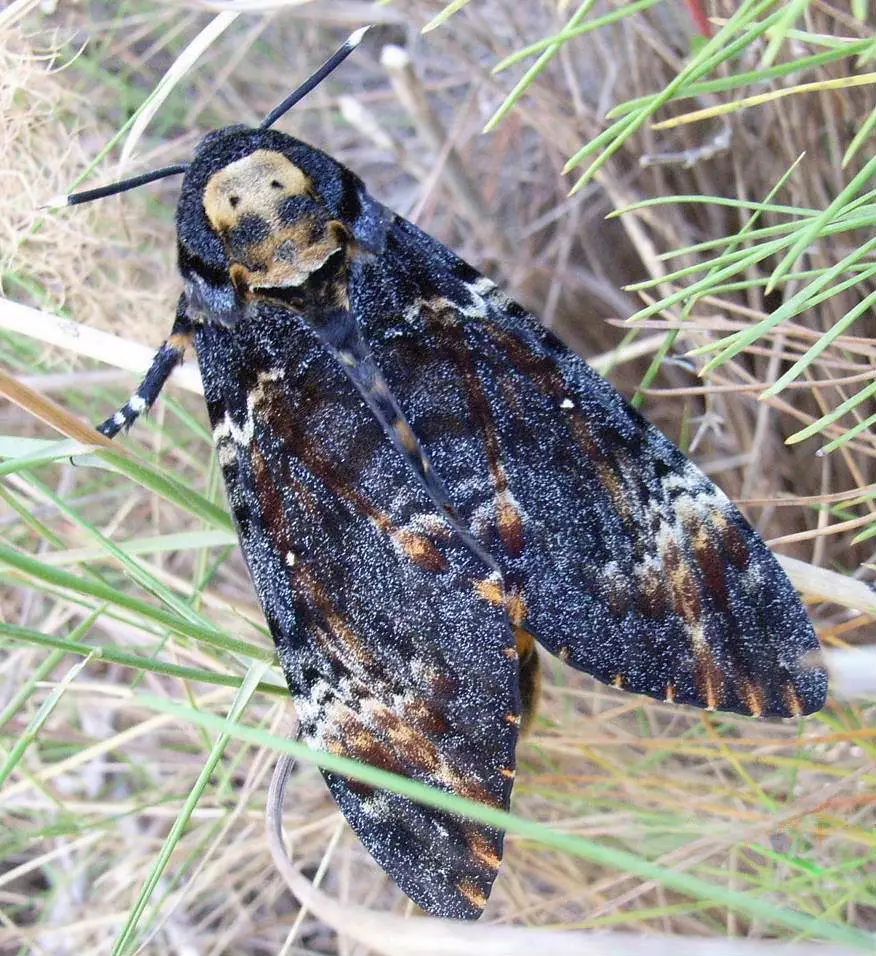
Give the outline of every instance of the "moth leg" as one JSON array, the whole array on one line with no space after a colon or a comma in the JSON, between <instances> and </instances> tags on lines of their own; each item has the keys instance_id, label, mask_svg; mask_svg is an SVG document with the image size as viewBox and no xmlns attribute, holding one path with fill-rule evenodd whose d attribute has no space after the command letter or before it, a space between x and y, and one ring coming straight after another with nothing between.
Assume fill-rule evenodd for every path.
<instances>
[{"instance_id":1,"label":"moth leg","mask_svg":"<svg viewBox=\"0 0 876 956\"><path fill-rule=\"evenodd\" d=\"M532 635L522 627L516 627L516 637L519 665L519 686L522 705L521 732L525 734L530 730L537 708L541 691L541 671L535 641Z\"/></svg>"},{"instance_id":2,"label":"moth leg","mask_svg":"<svg viewBox=\"0 0 876 956\"><path fill-rule=\"evenodd\" d=\"M111 417L98 426L97 430L107 437L112 439L120 430L130 428L139 416L154 404L174 368L182 362L186 349L193 343L194 331L193 325L186 315L186 306L185 299L181 298L171 333L157 351L150 367L139 387L123 406Z\"/></svg>"}]
</instances>

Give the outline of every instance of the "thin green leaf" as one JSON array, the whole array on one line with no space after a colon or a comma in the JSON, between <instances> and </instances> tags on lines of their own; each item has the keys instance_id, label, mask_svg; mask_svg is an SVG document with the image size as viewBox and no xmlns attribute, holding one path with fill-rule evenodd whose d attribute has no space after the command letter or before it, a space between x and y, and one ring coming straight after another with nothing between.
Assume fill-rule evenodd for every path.
<instances>
[{"instance_id":1,"label":"thin green leaf","mask_svg":"<svg viewBox=\"0 0 876 956\"><path fill-rule=\"evenodd\" d=\"M871 136L876 125L876 106L863 122L850 143L843 156L842 163L844 169L857 153L865 141Z\"/></svg>"},{"instance_id":2,"label":"thin green leaf","mask_svg":"<svg viewBox=\"0 0 876 956\"><path fill-rule=\"evenodd\" d=\"M786 444L796 444L805 440L820 432L825 428L832 424L863 402L876 395L876 382L873 382L829 412L805 428L792 435L786 440Z\"/></svg>"},{"instance_id":3,"label":"thin green leaf","mask_svg":"<svg viewBox=\"0 0 876 956\"><path fill-rule=\"evenodd\" d=\"M733 244L735 233L660 254L661 261L669 261L680 255L695 255ZM823 230L822 239L861 229L872 229L876 221L868 206L866 215L860 218L847 219L842 216L836 223ZM762 239L785 235L795 236L800 227L800 223L789 222L752 230L748 235L749 242L753 240L761 241ZM661 280L647 280L650 285L660 284ZM780 277L779 282L787 282L788 275ZM694 269L702 269L704 265L694 266ZM638 287L647 287L642 283L638 283Z\"/></svg>"},{"instance_id":4,"label":"thin green leaf","mask_svg":"<svg viewBox=\"0 0 876 956\"><path fill-rule=\"evenodd\" d=\"M786 39L788 32L803 15L809 7L811 0L790 0L784 7L782 17L772 30L770 39L761 61L765 68L773 63Z\"/></svg>"},{"instance_id":5,"label":"thin green leaf","mask_svg":"<svg viewBox=\"0 0 876 956\"><path fill-rule=\"evenodd\" d=\"M842 317L810 347L802 357L769 388L758 397L765 399L773 397L783 390L789 383L795 380L841 335L862 315L876 305L876 290L868 295ZM876 276L876 265L868 270L855 276L855 282L863 282Z\"/></svg>"},{"instance_id":6,"label":"thin green leaf","mask_svg":"<svg viewBox=\"0 0 876 956\"><path fill-rule=\"evenodd\" d=\"M729 339L721 340L727 343L725 348L705 365L702 371L703 375L726 363L771 330L804 310L809 309L861 282L860 277L856 274L833 285L834 280L847 272L849 266L868 254L871 249L876 249L876 236L855 250L838 263L826 270L796 293L765 319Z\"/></svg>"},{"instance_id":7,"label":"thin green leaf","mask_svg":"<svg viewBox=\"0 0 876 956\"><path fill-rule=\"evenodd\" d=\"M765 32L776 17L776 13L759 24L751 25L751 21L763 11L772 5L772 0L746 0L724 25L695 55L679 73L647 107L629 115L620 135L607 145L600 156L594 160L573 187L569 194L574 194L585 186L614 153L620 149L631 135L650 119L656 110L674 98L676 94L688 84L732 57L739 51L748 47L755 38ZM727 42L739 27L747 24L744 34L735 41ZM573 165L571 159L566 169Z\"/></svg>"},{"instance_id":8,"label":"thin green leaf","mask_svg":"<svg viewBox=\"0 0 876 956\"><path fill-rule=\"evenodd\" d=\"M627 320L631 323L651 316L667 309L686 298L708 292L712 285L722 282L742 272L786 247L789 240L779 239L772 242L759 245L753 249L730 255L731 264L709 275L690 286L680 290L638 311ZM686 274L693 270L685 268L672 276ZM663 281L672 281L668 276ZM701 266L695 271L701 271L703 267Z\"/></svg>"},{"instance_id":9,"label":"thin green leaf","mask_svg":"<svg viewBox=\"0 0 876 956\"><path fill-rule=\"evenodd\" d=\"M118 589L89 578L79 577L0 544L0 564L4 564L39 582L87 596L115 607L123 608L134 613L139 617L160 625L179 635L204 642L216 648L254 660L269 661L273 659L273 653L265 648L227 635L210 627L200 625L155 607Z\"/></svg>"},{"instance_id":10,"label":"thin green leaf","mask_svg":"<svg viewBox=\"0 0 876 956\"><path fill-rule=\"evenodd\" d=\"M553 43L547 47L538 59L527 71L488 121L483 130L484 134L493 131L514 107L532 83L548 66L555 57L563 45L559 43ZM590 11L595 4L597 0L585 0L567 24L566 29L578 25L581 21Z\"/></svg>"},{"instance_id":11,"label":"thin green leaf","mask_svg":"<svg viewBox=\"0 0 876 956\"><path fill-rule=\"evenodd\" d=\"M531 56L539 54L556 45L563 45L569 41L614 23L665 1L663 0L635 0L635 2L625 4L609 13L574 27L567 27L552 36L535 42L507 56L492 68L491 72L495 75Z\"/></svg>"},{"instance_id":12,"label":"thin green leaf","mask_svg":"<svg viewBox=\"0 0 876 956\"><path fill-rule=\"evenodd\" d=\"M800 235L772 273L772 284L768 287L768 291L775 287L776 281L793 267L801 254L823 234L825 226L836 218L838 214L872 177L876 171L876 155L867 162L861 171L855 176L822 213L809 222L807 226L801 230Z\"/></svg>"},{"instance_id":13,"label":"thin green leaf","mask_svg":"<svg viewBox=\"0 0 876 956\"><path fill-rule=\"evenodd\" d=\"M674 102L732 91L742 87L809 71L830 64L866 51L871 47L873 41L869 39L851 43L847 46L830 49L821 53L778 64L768 68L735 73L728 76L692 84L675 98ZM641 107L647 107L658 94L648 94L619 104L609 111L606 118L613 119L627 114Z\"/></svg>"},{"instance_id":14,"label":"thin green leaf","mask_svg":"<svg viewBox=\"0 0 876 956\"><path fill-rule=\"evenodd\" d=\"M0 465L0 476L14 473L78 455L82 455L93 451L93 446L86 446L77 441L69 439L53 440L20 438L12 436L3 436L0 440L0 458L7 458Z\"/></svg>"},{"instance_id":15,"label":"thin green leaf","mask_svg":"<svg viewBox=\"0 0 876 956\"><path fill-rule=\"evenodd\" d=\"M12 748L0 769L0 787L2 787L35 739L68 688L87 664L91 655L73 665L62 679L51 691L33 716L24 730L17 738Z\"/></svg>"},{"instance_id":16,"label":"thin green leaf","mask_svg":"<svg viewBox=\"0 0 876 956\"><path fill-rule=\"evenodd\" d=\"M874 516L874 520L867 528L852 539L851 544L856 545L864 542L876 537L876 516Z\"/></svg>"},{"instance_id":17,"label":"thin green leaf","mask_svg":"<svg viewBox=\"0 0 876 956\"><path fill-rule=\"evenodd\" d=\"M802 217L818 214L818 209L759 202L752 200L744 200L728 197L700 195L680 194L678 195L660 196L638 201L611 211L606 215L605 219L612 219L637 210L659 206L682 204L699 204L723 206L742 210ZM735 237L725 237L724 242L730 242ZM781 224L787 227L793 223ZM691 246L687 249L694 249L698 246Z\"/></svg>"},{"instance_id":18,"label":"thin green leaf","mask_svg":"<svg viewBox=\"0 0 876 956\"><path fill-rule=\"evenodd\" d=\"M820 457L827 455L840 448L856 438L857 436L870 430L876 422L876 413L863 420L840 436L819 449L816 454Z\"/></svg>"},{"instance_id":19,"label":"thin green leaf","mask_svg":"<svg viewBox=\"0 0 876 956\"><path fill-rule=\"evenodd\" d=\"M845 91L852 87L876 84L876 72L848 77L814 81L754 94L726 102L687 112L652 124L653 130L665 130L676 129L682 126L736 113L750 108L767 104L792 96L797 96L812 92L823 92L831 90Z\"/></svg>"},{"instance_id":20,"label":"thin green leaf","mask_svg":"<svg viewBox=\"0 0 876 956\"><path fill-rule=\"evenodd\" d=\"M140 562L130 553L102 533L92 524L84 519L76 509L68 504L64 498L55 494L47 486L39 484L39 490L42 496L53 504L60 514L64 515L94 540L105 553L115 559L127 573L130 578L142 588L156 597L181 618L188 620L198 626L207 626L207 622L188 602L178 597L174 591L153 575L148 567Z\"/></svg>"},{"instance_id":21,"label":"thin green leaf","mask_svg":"<svg viewBox=\"0 0 876 956\"><path fill-rule=\"evenodd\" d=\"M179 843L204 792L231 738L230 730L224 729L218 731L218 736L196 781L167 836L134 906L131 910L113 949L114 956L120 956L133 941L136 930L142 916L153 895L174 851ZM229 711L226 723L228 728L234 727L257 688L265 668L265 664L254 664L248 670Z\"/></svg>"},{"instance_id":22,"label":"thin green leaf","mask_svg":"<svg viewBox=\"0 0 876 956\"><path fill-rule=\"evenodd\" d=\"M586 158L596 152L606 144L610 143L623 134L626 129L630 127L634 121L634 117L626 117L618 120L611 126L595 137L579 149L566 163L562 170L564 174L570 171L578 165Z\"/></svg>"},{"instance_id":23,"label":"thin green leaf","mask_svg":"<svg viewBox=\"0 0 876 956\"><path fill-rule=\"evenodd\" d=\"M124 475L143 487L155 493L194 516L198 517L214 528L231 532L235 531L232 520L226 511L218 507L191 488L141 460L107 449L101 449L90 455L82 456L76 460L77 465L106 468Z\"/></svg>"},{"instance_id":24,"label":"thin green leaf","mask_svg":"<svg viewBox=\"0 0 876 956\"><path fill-rule=\"evenodd\" d=\"M733 254L738 246L749 240L761 215L762 211L779 192L791 176L802 158L802 154L790 166L768 192L764 202L756 205L748 219L734 237L724 255ZM655 380L664 360L676 343L681 330L673 330L668 335L650 364L632 400L633 407L641 407L645 400L644 392ZM692 296L685 305L682 320L688 319L696 301ZM707 275L706 279L713 278L718 270L717 263Z\"/></svg>"},{"instance_id":25,"label":"thin green leaf","mask_svg":"<svg viewBox=\"0 0 876 956\"><path fill-rule=\"evenodd\" d=\"M468 4L469 0L452 0L448 5L423 27L421 32L424 33L430 32L443 24L455 14Z\"/></svg>"},{"instance_id":26,"label":"thin green leaf","mask_svg":"<svg viewBox=\"0 0 876 956\"><path fill-rule=\"evenodd\" d=\"M0 635L29 645L52 648L63 658L64 654L72 654L106 661L139 671L219 686L237 687L241 686L241 678L231 674L225 674L176 664L145 656L118 650L110 646L96 646L77 640L74 633L69 637L57 637L19 626L0 622ZM290 696L287 687L278 683L261 683L259 691L282 697ZM6 719L7 708L0 717L0 727ZM96 620L99 615L99 610L90 616L91 621Z\"/></svg>"},{"instance_id":27,"label":"thin green leaf","mask_svg":"<svg viewBox=\"0 0 876 956\"><path fill-rule=\"evenodd\" d=\"M206 529L202 530L128 539L117 543L119 548L129 555L162 554L181 551L198 551L215 547L236 546L239 542L234 532ZM65 551L46 553L40 556L46 563L56 566L63 566L107 558L107 551L100 547L70 549Z\"/></svg>"}]
</instances>

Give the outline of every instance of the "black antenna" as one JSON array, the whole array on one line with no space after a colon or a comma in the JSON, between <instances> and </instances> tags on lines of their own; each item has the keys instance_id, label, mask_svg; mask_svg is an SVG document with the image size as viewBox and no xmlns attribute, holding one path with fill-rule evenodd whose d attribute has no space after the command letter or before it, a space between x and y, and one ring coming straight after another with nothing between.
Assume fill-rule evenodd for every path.
<instances>
[{"instance_id":1,"label":"black antenna","mask_svg":"<svg viewBox=\"0 0 876 956\"><path fill-rule=\"evenodd\" d=\"M48 201L43 208L56 208L81 204L120 193L163 178L184 173L188 168L188 163L182 163L155 170L141 175L93 189L56 197Z\"/></svg>"},{"instance_id":2,"label":"black antenna","mask_svg":"<svg viewBox=\"0 0 876 956\"><path fill-rule=\"evenodd\" d=\"M317 86L359 46L371 25L355 30L329 59L267 115L260 125L263 130L270 127L292 107Z\"/></svg>"},{"instance_id":3,"label":"black antenna","mask_svg":"<svg viewBox=\"0 0 876 956\"><path fill-rule=\"evenodd\" d=\"M371 25L355 30L340 47L315 72L268 114L259 127L265 129L271 127L276 121L327 77L359 46ZM128 179L93 189L55 197L49 200L42 208L58 208L81 204L121 193L160 179L185 173L188 168L187 162L166 167Z\"/></svg>"}]
</instances>

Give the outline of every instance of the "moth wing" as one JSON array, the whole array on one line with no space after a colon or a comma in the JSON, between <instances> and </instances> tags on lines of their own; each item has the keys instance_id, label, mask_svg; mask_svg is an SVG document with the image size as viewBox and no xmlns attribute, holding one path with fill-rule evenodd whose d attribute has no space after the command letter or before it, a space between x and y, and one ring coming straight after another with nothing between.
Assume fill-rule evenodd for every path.
<instances>
[{"instance_id":1,"label":"moth wing","mask_svg":"<svg viewBox=\"0 0 876 956\"><path fill-rule=\"evenodd\" d=\"M380 767L452 793L504 809L509 808L520 705L513 634L506 613L483 598L478 585L492 572L457 536L348 380L314 335L287 309L262 305L256 319L230 330L211 324L198 330L196 344L217 450L240 540L299 713L302 738L314 747ZM475 919L486 901L502 855L502 832L326 772L327 784L362 843L408 895L432 914Z\"/></svg>"},{"instance_id":2,"label":"moth wing","mask_svg":"<svg viewBox=\"0 0 876 956\"><path fill-rule=\"evenodd\" d=\"M794 716L819 710L826 700L827 674L812 660L819 644L795 591L766 545L726 496L662 434L633 409L617 391L532 317L453 253L409 223L397 217L380 256L357 265L351 283L351 299L369 344L396 398L464 520L501 567L518 621L560 659L610 684L660 699L759 716Z\"/></svg>"}]
</instances>

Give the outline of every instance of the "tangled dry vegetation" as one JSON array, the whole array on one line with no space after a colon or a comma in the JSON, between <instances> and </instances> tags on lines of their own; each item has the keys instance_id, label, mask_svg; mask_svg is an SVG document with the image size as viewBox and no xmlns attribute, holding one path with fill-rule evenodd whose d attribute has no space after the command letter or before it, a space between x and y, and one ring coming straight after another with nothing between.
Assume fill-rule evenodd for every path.
<instances>
[{"instance_id":1,"label":"tangled dry vegetation","mask_svg":"<svg viewBox=\"0 0 876 956\"><path fill-rule=\"evenodd\" d=\"M566 45L494 133L480 134L513 82L489 71L499 59L557 30L566 18L552 1L477 0L425 37L417 32L442 5L418 0L374 7L358 0L305 3L15 3L0 15L0 253L6 298L153 347L166 334L178 292L173 237L174 180L58 215L37 208L50 195L66 192L156 86L189 41L221 10L252 8L215 37L138 138L134 161L120 170L118 144L88 177L94 183L186 158L204 132L219 125L256 122L354 26L379 21L365 48L286 119L283 127L326 150L362 175L372 192L499 281L586 356L595 357L625 393L635 393L671 331L681 329L657 377L642 391L648 416L692 453L781 553L850 578L862 603L838 598L823 581L809 595L812 615L828 647L873 643L873 539L853 540L873 522L876 445L866 429L831 456L813 455L821 439L788 445L785 440L873 380L876 329L868 312L822 353L793 388L760 403L756 396L873 288L859 283L772 331L702 381L686 351L756 322L796 291L793 282L767 295L760 284L701 298L685 318L674 308L640 323L633 338L621 322L644 303L622 287L698 261L695 252L668 264L660 254L737 233L749 214L731 206L685 202L605 219L612 210L656 196L699 195L762 201L805 150L774 202L824 210L866 161L840 159L873 105L872 87L816 91L667 132L644 127L572 198L567 158L601 131L610 106L663 88L681 68L697 35L687 4L668 2ZM164 593L182 615L266 651L269 646L233 536L118 474L60 461L7 474L0 485L3 549L36 558L40 567L6 564L0 600L5 632L0 673L0 951L41 953L362 953L361 916L343 908L331 926L293 898L267 855L262 815L274 753L152 710L144 694L227 716L236 698L249 725L283 737L293 724L285 694L236 687L254 660L178 634L136 609L114 607L98 586L129 592L148 604ZM477 942L449 931L446 952L519 952L533 942L488 935L501 924L635 933L643 953L660 953L660 934L715 943L717 952L755 952L760 938L794 938L792 925L739 913L718 892L728 887L849 931L876 929L873 705L837 703L799 727L696 714L624 696L549 662L543 713L522 750L514 812L691 875L717 891L689 896L615 867L510 835L506 863ZM333 899L373 909L386 941L405 905L343 825L315 769L303 764L294 777L286 818L296 861ZM20 380L92 422L118 405L133 383L108 347L102 363L75 354L76 328L69 325L71 347L60 349L15 331L0 335L3 365ZM223 504L200 399L173 388L159 411L128 442L192 490ZM864 37L867 29L840 4L811 3L805 25L810 34ZM834 264L868 236L848 232L812 246L805 268ZM1 436L56 437L20 407L1 404ZM212 686L124 660L125 653L214 675ZM63 640L101 647L102 657L67 654ZM104 537L122 543L140 576L105 547ZM842 78L849 64L813 70L806 79ZM389 45L407 49L411 65L380 54ZM726 0L709 5L717 21L738 6ZM803 40L790 40L784 57L810 53ZM668 280L648 294L663 296L676 287Z\"/></svg>"}]
</instances>

